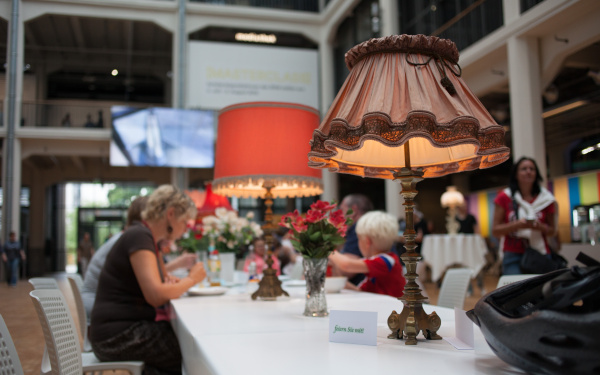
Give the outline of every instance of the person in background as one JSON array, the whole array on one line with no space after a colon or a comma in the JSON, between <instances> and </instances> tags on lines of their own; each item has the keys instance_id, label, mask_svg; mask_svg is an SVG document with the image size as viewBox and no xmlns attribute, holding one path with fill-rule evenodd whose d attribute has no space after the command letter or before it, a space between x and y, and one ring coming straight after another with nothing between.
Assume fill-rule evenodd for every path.
<instances>
[{"instance_id":1,"label":"person in background","mask_svg":"<svg viewBox=\"0 0 600 375\"><path fill-rule=\"evenodd\" d=\"M95 301L98 282L102 268L108 254L122 234L122 231L111 236L93 255L85 274L84 283L81 294L88 319L88 324L91 317L92 309ZM128 209L125 228L127 228L135 222L141 221L141 213L145 206L148 198L146 195L142 197L138 197L132 201Z\"/></svg>"},{"instance_id":2,"label":"person in background","mask_svg":"<svg viewBox=\"0 0 600 375\"><path fill-rule=\"evenodd\" d=\"M71 127L71 124L70 113L66 113L66 114L62 121L61 120L61 125L64 127Z\"/></svg>"},{"instance_id":3,"label":"person in background","mask_svg":"<svg viewBox=\"0 0 600 375\"><path fill-rule=\"evenodd\" d=\"M88 114L86 117L86 121L83 126L87 128L92 128L96 127L96 123L95 125L94 122L93 122L91 114Z\"/></svg>"},{"instance_id":4,"label":"person in background","mask_svg":"<svg viewBox=\"0 0 600 375\"><path fill-rule=\"evenodd\" d=\"M165 239L173 241L181 237L187 230L187 222L196 218L197 209L191 199L172 185L162 185L151 194L142 213L143 222L137 222L126 229L107 256L99 280L95 303L91 314L90 339L94 353L102 361L116 361L139 360L144 361L144 374L180 374L182 369L181 352L177 338L170 323L164 320L157 321L157 308L178 297L205 278L206 272L202 263L196 263L190 270L189 275L181 279L173 278L169 283L164 283L160 275L158 264L159 251L157 246L158 242Z\"/></svg>"},{"instance_id":5,"label":"person in background","mask_svg":"<svg viewBox=\"0 0 600 375\"><path fill-rule=\"evenodd\" d=\"M77 250L77 263L79 268L79 272L84 278L89 262L93 256L95 251L90 236L89 232L85 232L81 241L79 242Z\"/></svg>"},{"instance_id":6,"label":"person in background","mask_svg":"<svg viewBox=\"0 0 600 375\"><path fill-rule=\"evenodd\" d=\"M360 217L373 209L373 205L370 199L366 196L362 194L350 194L343 198L342 202L340 203L339 207L345 214L349 209L353 209L350 217L354 223L347 229L345 242L339 253L352 258L359 259L363 256L359 248L358 238L356 232L356 224ZM349 281L356 286L364 279L365 275L361 273L349 272L342 271L333 267L332 270L333 275L340 275L347 276Z\"/></svg>"},{"instance_id":7,"label":"person in background","mask_svg":"<svg viewBox=\"0 0 600 375\"><path fill-rule=\"evenodd\" d=\"M458 233L473 234L478 234L480 233L478 225L477 220L473 215L468 212L467 205L466 201L457 207L457 211L456 220L458 221L459 225Z\"/></svg>"},{"instance_id":8,"label":"person in background","mask_svg":"<svg viewBox=\"0 0 600 375\"><path fill-rule=\"evenodd\" d=\"M345 256L335 251L329 256L329 260L338 268L345 272L366 274L365 279L357 286L347 281L346 288L387 295L395 297L402 297L406 281L403 275L402 266L396 254L391 250L397 238L399 229L397 219L390 214L380 211L373 211L363 214L356 224L356 230L360 251L364 258L356 259Z\"/></svg>"},{"instance_id":9,"label":"person in background","mask_svg":"<svg viewBox=\"0 0 600 375\"><path fill-rule=\"evenodd\" d=\"M495 208L493 219L492 235L501 239L500 246L503 252L502 271L504 275L521 274L520 262L526 248L527 244L545 254L551 254L547 238L556 235L555 216L557 208L554 196L548 190L541 186L542 179L537 164L532 158L522 157L513 166L509 181L509 187L499 192L494 200Z\"/></svg>"},{"instance_id":10,"label":"person in background","mask_svg":"<svg viewBox=\"0 0 600 375\"><path fill-rule=\"evenodd\" d=\"M244 272L249 272L249 267L251 262L254 261L256 265L256 270L259 275L263 273L263 270L267 268L266 259L267 248L266 243L264 237L257 237L253 240L252 247L253 253L246 257L243 268ZM279 259L273 254L272 257L273 263L271 267L277 271L277 275L280 275L281 271Z\"/></svg>"},{"instance_id":11,"label":"person in background","mask_svg":"<svg viewBox=\"0 0 600 375\"><path fill-rule=\"evenodd\" d=\"M26 259L25 253L21 246L20 242L16 238L16 234L13 230L9 234L9 239L0 250L1 255L2 259L7 266L7 275L8 283L10 287L16 287L19 276L19 267L20 261Z\"/></svg>"}]
</instances>

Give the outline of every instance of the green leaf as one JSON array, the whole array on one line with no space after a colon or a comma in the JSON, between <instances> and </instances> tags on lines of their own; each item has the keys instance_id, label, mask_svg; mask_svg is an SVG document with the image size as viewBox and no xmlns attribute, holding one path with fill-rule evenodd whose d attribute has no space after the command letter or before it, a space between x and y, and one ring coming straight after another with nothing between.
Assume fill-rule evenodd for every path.
<instances>
[{"instance_id":1,"label":"green leaf","mask_svg":"<svg viewBox=\"0 0 600 375\"><path fill-rule=\"evenodd\" d=\"M322 235L320 231L317 231L309 236L310 240L314 242L318 241L321 236Z\"/></svg>"}]
</instances>

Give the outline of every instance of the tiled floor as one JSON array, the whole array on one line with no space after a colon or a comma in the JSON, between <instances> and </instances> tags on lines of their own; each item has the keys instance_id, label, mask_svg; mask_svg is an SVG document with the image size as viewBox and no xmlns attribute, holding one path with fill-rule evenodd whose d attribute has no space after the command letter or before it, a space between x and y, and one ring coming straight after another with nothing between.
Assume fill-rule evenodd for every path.
<instances>
[{"instance_id":1,"label":"tiled floor","mask_svg":"<svg viewBox=\"0 0 600 375\"><path fill-rule=\"evenodd\" d=\"M13 339L23 367L25 374L39 375L44 346L44 339L39 321L29 294L33 287L25 280L21 280L15 289L8 287L6 283L0 284L0 313L3 317L7 325ZM76 310L72 300L70 287L66 279L66 274L55 274L51 276L58 279L61 290L69 302L73 316L76 317ZM465 302L465 310L471 309L481 296L481 291L475 286L473 295L468 296ZM425 287L431 303L435 304L439 291L435 283L426 283ZM493 276L486 276L484 286L487 291L493 290L496 286L498 278Z\"/></svg>"}]
</instances>

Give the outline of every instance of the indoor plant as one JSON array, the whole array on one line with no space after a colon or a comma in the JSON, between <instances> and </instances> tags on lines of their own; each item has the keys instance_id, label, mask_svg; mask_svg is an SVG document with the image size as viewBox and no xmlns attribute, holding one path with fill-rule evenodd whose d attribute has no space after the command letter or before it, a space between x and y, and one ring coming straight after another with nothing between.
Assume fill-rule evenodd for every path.
<instances>
[{"instance_id":1,"label":"indoor plant","mask_svg":"<svg viewBox=\"0 0 600 375\"><path fill-rule=\"evenodd\" d=\"M292 233L291 241L293 246L303 257L304 272L307 292L304 315L311 316L328 316L324 287L328 255L340 245L344 243L347 227L353 222L348 216L353 212L349 210L345 213L341 210L336 208L335 204L319 200L311 205L305 216L300 215L297 210L281 217L280 225L289 229Z\"/></svg>"}]
</instances>

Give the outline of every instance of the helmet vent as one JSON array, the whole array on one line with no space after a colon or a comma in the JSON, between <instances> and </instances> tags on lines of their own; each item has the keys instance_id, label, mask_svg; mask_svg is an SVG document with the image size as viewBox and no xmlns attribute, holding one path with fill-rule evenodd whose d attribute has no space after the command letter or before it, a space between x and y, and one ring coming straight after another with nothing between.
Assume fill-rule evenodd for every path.
<instances>
[{"instance_id":1,"label":"helmet vent","mask_svg":"<svg viewBox=\"0 0 600 375\"><path fill-rule=\"evenodd\" d=\"M545 335L547 336L542 336L539 340L541 343L557 347L563 347L576 348L583 347L583 343L575 338L568 336L564 334L556 334L551 336Z\"/></svg>"},{"instance_id":2,"label":"helmet vent","mask_svg":"<svg viewBox=\"0 0 600 375\"><path fill-rule=\"evenodd\" d=\"M546 362L547 365L560 368L564 370L573 367L572 361L562 358L555 356L544 355L539 353L531 352L527 352L528 356L539 362L540 361Z\"/></svg>"}]
</instances>

